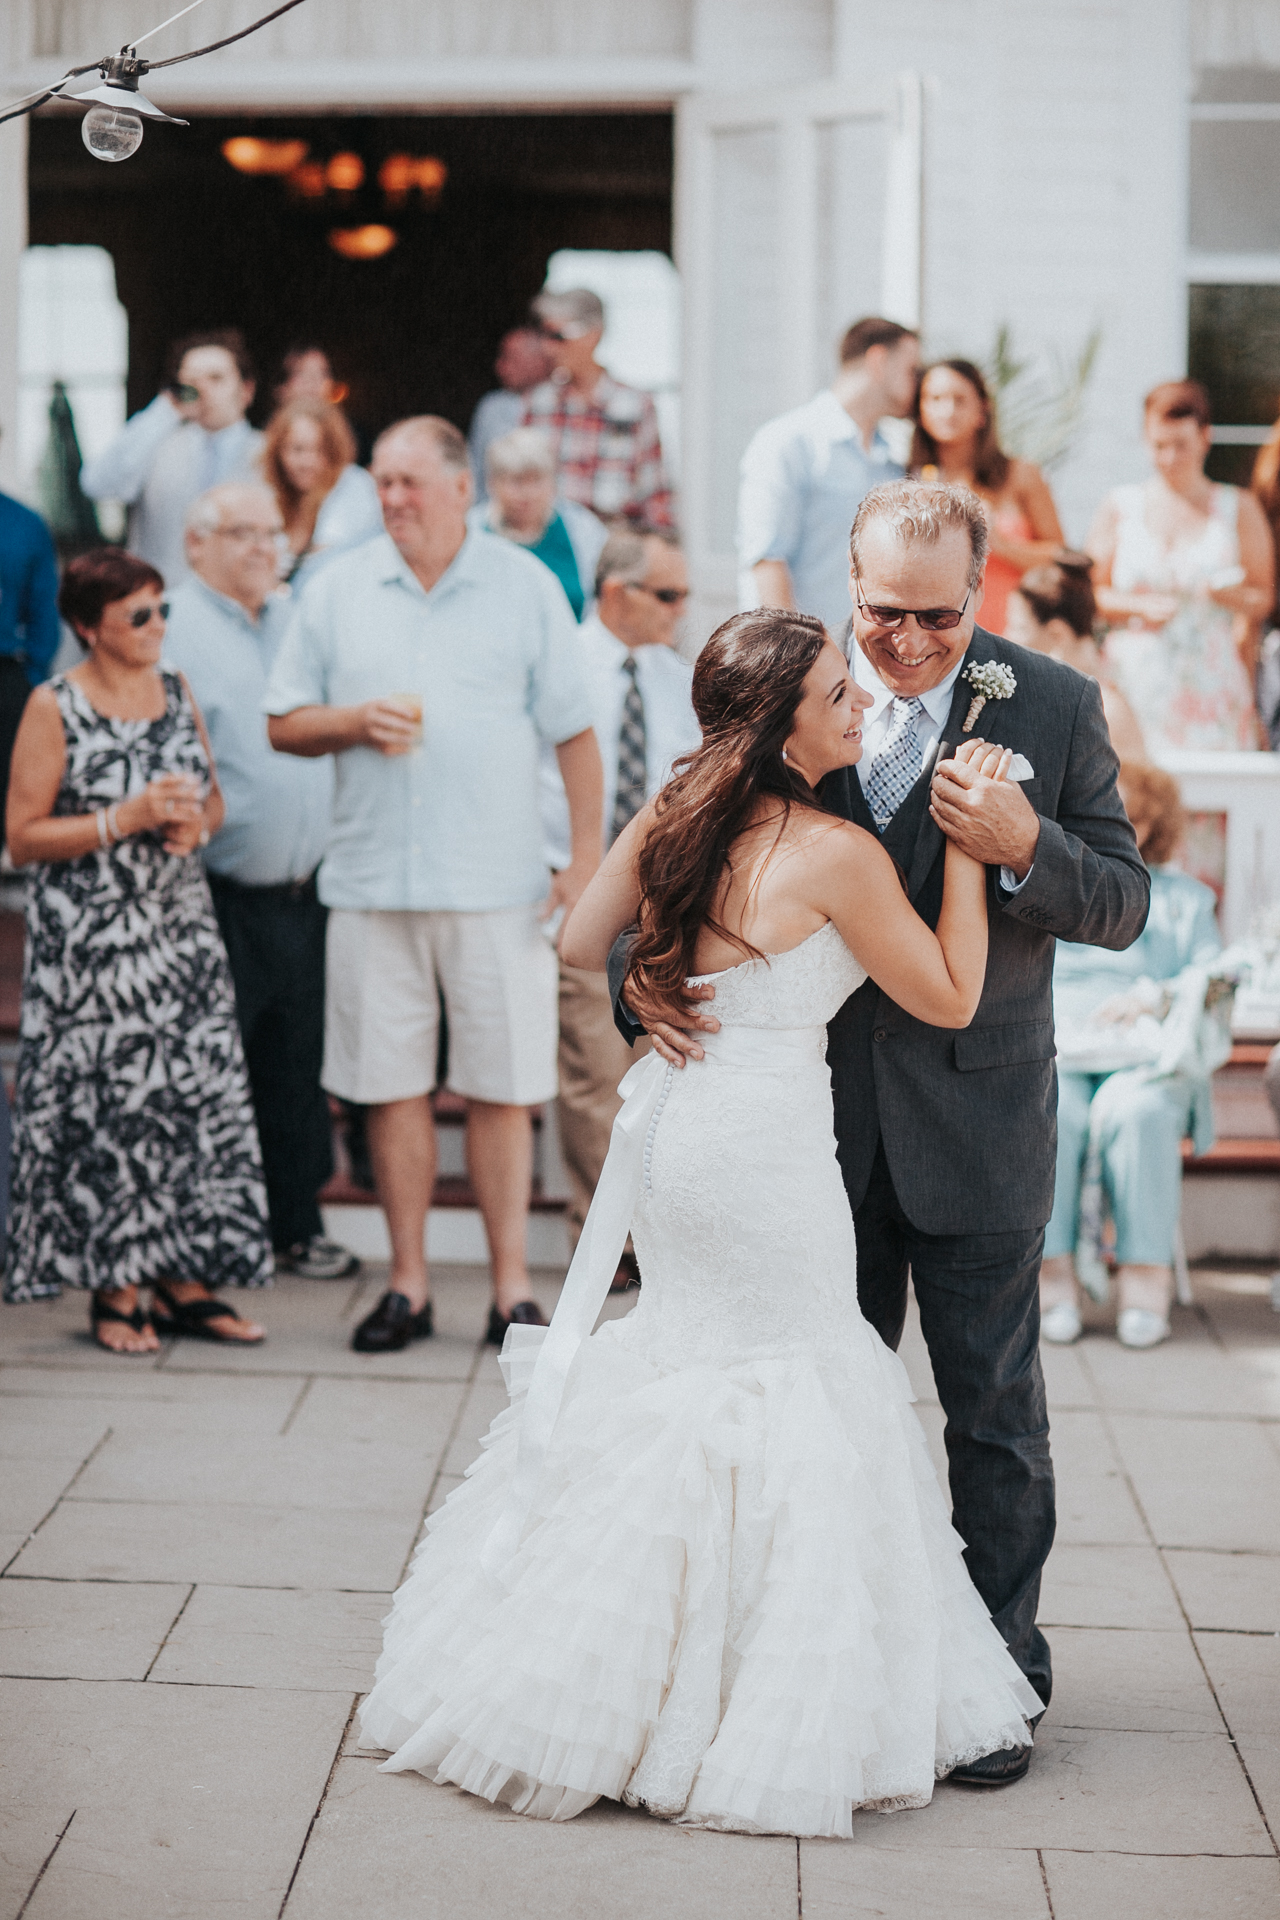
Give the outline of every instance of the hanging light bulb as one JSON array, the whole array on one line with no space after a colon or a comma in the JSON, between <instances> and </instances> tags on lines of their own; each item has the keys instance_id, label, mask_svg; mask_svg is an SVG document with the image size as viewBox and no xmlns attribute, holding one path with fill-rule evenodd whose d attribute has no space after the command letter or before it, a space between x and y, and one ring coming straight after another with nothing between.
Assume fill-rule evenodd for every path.
<instances>
[{"instance_id":1,"label":"hanging light bulb","mask_svg":"<svg viewBox=\"0 0 1280 1920\"><path fill-rule=\"evenodd\" d=\"M87 112L81 124L81 135L84 146L93 157L104 162L120 162L132 156L141 144L144 130L141 118L132 110L114 106L96 105Z\"/></svg>"},{"instance_id":2,"label":"hanging light bulb","mask_svg":"<svg viewBox=\"0 0 1280 1920\"><path fill-rule=\"evenodd\" d=\"M93 102L82 124L82 139L86 149L96 158L110 163L130 158L142 142L144 117L181 125L189 123L168 115L139 91L138 78L147 66L135 56L120 55L105 61L101 66L102 84L68 97Z\"/></svg>"}]
</instances>

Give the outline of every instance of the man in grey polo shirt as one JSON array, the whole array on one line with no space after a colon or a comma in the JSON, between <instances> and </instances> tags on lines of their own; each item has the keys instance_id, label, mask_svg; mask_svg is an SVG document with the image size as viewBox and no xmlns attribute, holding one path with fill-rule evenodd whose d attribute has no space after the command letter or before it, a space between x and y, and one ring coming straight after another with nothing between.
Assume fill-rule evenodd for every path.
<instances>
[{"instance_id":1,"label":"man in grey polo shirt","mask_svg":"<svg viewBox=\"0 0 1280 1920\"><path fill-rule=\"evenodd\" d=\"M877 425L884 417L908 417L914 404L920 360L918 335L895 322L870 316L850 326L841 344L839 371L831 388L759 428L741 461L738 525L739 595L742 607L778 606L818 616L838 642L849 621L848 536L861 499L875 486L903 475Z\"/></svg>"},{"instance_id":2,"label":"man in grey polo shirt","mask_svg":"<svg viewBox=\"0 0 1280 1920\"><path fill-rule=\"evenodd\" d=\"M262 1152L277 1270L315 1279L345 1279L360 1269L356 1255L324 1237L317 1193L332 1172L331 1124L320 1076L323 1036L326 913L317 896L315 876L327 839L333 782L328 763L290 761L271 751L262 705L269 674L290 616L290 601L279 592L278 541L284 528L273 492L259 484L218 485L198 498L187 512L185 543L190 576L173 592L165 648L166 662L186 674L205 720L226 805L226 820L204 855L209 884L231 967Z\"/></svg>"},{"instance_id":3,"label":"man in grey polo shirt","mask_svg":"<svg viewBox=\"0 0 1280 1920\"><path fill-rule=\"evenodd\" d=\"M471 490L465 439L449 422L427 415L393 425L377 442L372 463L388 533L338 559L304 591L266 693L270 738L279 751L336 758L334 821L320 873L320 897L330 909L324 1083L331 1092L369 1106L369 1146L392 1245L391 1287L352 1339L357 1352L396 1351L433 1331L423 1233L434 1184L437 1145L428 1096L435 1083L440 994L449 1024L449 1086L469 1099L468 1165L488 1236L495 1296L487 1337L500 1345L509 1322L543 1323L530 1294L525 1247L532 1158L530 1107L556 1094L557 964L538 919L575 903L601 858L602 778L577 626L555 575L511 543L466 526ZM539 745L553 744L569 799L571 864L552 878L542 855L538 800Z\"/></svg>"}]
</instances>

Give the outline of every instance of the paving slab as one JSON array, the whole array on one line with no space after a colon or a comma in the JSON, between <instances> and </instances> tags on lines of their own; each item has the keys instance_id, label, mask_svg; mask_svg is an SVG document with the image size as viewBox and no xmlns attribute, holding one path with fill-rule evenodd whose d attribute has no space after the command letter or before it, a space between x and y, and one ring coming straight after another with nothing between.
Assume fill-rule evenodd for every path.
<instances>
[{"instance_id":1,"label":"paving slab","mask_svg":"<svg viewBox=\"0 0 1280 1920\"><path fill-rule=\"evenodd\" d=\"M1114 1415L1112 1421L1117 1447L1159 1545L1280 1552L1280 1459L1259 1423L1246 1421L1200 1420Z\"/></svg>"},{"instance_id":2,"label":"paving slab","mask_svg":"<svg viewBox=\"0 0 1280 1920\"><path fill-rule=\"evenodd\" d=\"M796 1843L793 1839L690 1832L621 1807L600 1805L566 1824L532 1821L413 1775L380 1773L369 1760L343 1759L309 1843L282 1920L349 1920L353 1912L376 1914L378 1920L569 1920L607 1914L610 1920L647 1920L664 1913L695 1920L795 1920L797 1905Z\"/></svg>"},{"instance_id":3,"label":"paving slab","mask_svg":"<svg viewBox=\"0 0 1280 1920\"><path fill-rule=\"evenodd\" d=\"M1061 1544L1102 1544L1147 1545L1147 1530L1108 1437L1104 1416L1093 1411L1061 1410L1051 1414L1051 1449L1055 1473L1057 1503L1057 1542Z\"/></svg>"},{"instance_id":4,"label":"paving slab","mask_svg":"<svg viewBox=\"0 0 1280 1920\"><path fill-rule=\"evenodd\" d=\"M1082 1359L1096 1382L1098 1404L1109 1409L1166 1413L1184 1417L1202 1415L1237 1419L1243 1414L1280 1414L1280 1400L1273 1398L1266 1375L1243 1363L1240 1354L1224 1351L1196 1316L1184 1313L1177 1318L1174 1338L1161 1348L1138 1351L1124 1348L1115 1340L1091 1339L1082 1344Z\"/></svg>"},{"instance_id":5,"label":"paving slab","mask_svg":"<svg viewBox=\"0 0 1280 1920\"><path fill-rule=\"evenodd\" d=\"M158 1503L94 1502L65 1502L17 1558L9 1571L45 1578L156 1581L184 1580L200 1583L385 1592L395 1584L417 1530L416 1517L359 1510L251 1507L206 1509Z\"/></svg>"},{"instance_id":6,"label":"paving slab","mask_svg":"<svg viewBox=\"0 0 1280 1920\"><path fill-rule=\"evenodd\" d=\"M1069 1543L1054 1546L1044 1571L1039 1612L1041 1626L1176 1629L1185 1626L1181 1610L1157 1550L1151 1547L1074 1545Z\"/></svg>"},{"instance_id":7,"label":"paving slab","mask_svg":"<svg viewBox=\"0 0 1280 1920\"><path fill-rule=\"evenodd\" d=\"M135 1585L73 1581L47 1581L7 1578L0 1582L0 1673L6 1676L72 1678L86 1680L143 1680L190 1593L190 1587L178 1583Z\"/></svg>"},{"instance_id":8,"label":"paving slab","mask_svg":"<svg viewBox=\"0 0 1280 1920\"><path fill-rule=\"evenodd\" d=\"M276 1376L247 1379L215 1370L172 1375L162 1368L131 1369L125 1362L88 1380L81 1371L51 1368L6 1367L0 1370L0 1408L13 1410L15 1420L46 1407L51 1422L72 1417L76 1409L100 1413L113 1425L129 1417L128 1410L136 1407L138 1417L160 1418L165 1408L173 1409L172 1418L223 1426L233 1431L256 1423L277 1431L301 1393L306 1380L282 1370Z\"/></svg>"},{"instance_id":9,"label":"paving slab","mask_svg":"<svg viewBox=\"0 0 1280 1920\"><path fill-rule=\"evenodd\" d=\"M1082 1360L1082 1348L1078 1345L1064 1347L1043 1343L1039 1349L1052 1425L1053 1415L1060 1409L1096 1407L1098 1399L1096 1386Z\"/></svg>"},{"instance_id":10,"label":"paving slab","mask_svg":"<svg viewBox=\"0 0 1280 1920\"><path fill-rule=\"evenodd\" d=\"M1232 1920L1274 1920L1280 1909L1280 1862L1274 1859L1208 1858L1158 1858L1106 1853L1062 1853L1050 1850L1043 1857L1056 1920L1164 1920L1208 1920L1209 1915Z\"/></svg>"},{"instance_id":11,"label":"paving slab","mask_svg":"<svg viewBox=\"0 0 1280 1920\"><path fill-rule=\"evenodd\" d=\"M354 1692L368 1687L382 1642L381 1622L390 1607L390 1593L351 1593L286 1591L201 1585L195 1589L151 1674L153 1682Z\"/></svg>"},{"instance_id":12,"label":"paving slab","mask_svg":"<svg viewBox=\"0 0 1280 1920\"><path fill-rule=\"evenodd\" d=\"M1280 1633L1280 1557L1258 1554L1167 1550L1163 1557L1192 1627L1252 1633Z\"/></svg>"},{"instance_id":13,"label":"paving slab","mask_svg":"<svg viewBox=\"0 0 1280 1920\"><path fill-rule=\"evenodd\" d=\"M155 1502L219 1508L243 1506L337 1510L362 1508L371 1513L421 1515L436 1467L436 1452L413 1446L317 1438L292 1432L285 1436L224 1436L215 1447L165 1447L140 1434L113 1434L76 1481L73 1497L78 1502Z\"/></svg>"},{"instance_id":14,"label":"paving slab","mask_svg":"<svg viewBox=\"0 0 1280 1920\"><path fill-rule=\"evenodd\" d=\"M1051 1724L1058 1728L1220 1733L1224 1725L1205 1674L1188 1635L1183 1631L1158 1631L1055 1628L1052 1638L1054 1681Z\"/></svg>"},{"instance_id":15,"label":"paving slab","mask_svg":"<svg viewBox=\"0 0 1280 1920\"><path fill-rule=\"evenodd\" d=\"M477 1457L481 1442L495 1418L509 1407L509 1397L504 1382L482 1377L474 1382L469 1389L455 1436L440 1464L442 1473L461 1476Z\"/></svg>"},{"instance_id":16,"label":"paving slab","mask_svg":"<svg viewBox=\"0 0 1280 1920\"><path fill-rule=\"evenodd\" d=\"M3 1325L5 1367L20 1370L49 1367L108 1376L127 1367L133 1374L153 1372L161 1366L165 1352L112 1357L96 1344L89 1327L89 1296L85 1289L66 1290L58 1299L4 1305Z\"/></svg>"},{"instance_id":17,"label":"paving slab","mask_svg":"<svg viewBox=\"0 0 1280 1920\"><path fill-rule=\"evenodd\" d=\"M26 1920L150 1920L150 1916L234 1915L234 1920L275 1920L351 1707L348 1695L63 1681L8 1681L0 1685L0 1706L8 1732L0 1762L5 1802L20 1832L31 1830L36 1847L48 1829L49 1807L75 1808L75 1817L23 1916Z\"/></svg>"},{"instance_id":18,"label":"paving slab","mask_svg":"<svg viewBox=\"0 0 1280 1920\"><path fill-rule=\"evenodd\" d=\"M80 1471L84 1457L71 1453L44 1459L28 1457L19 1461L0 1461L0 1531L28 1534L52 1512L72 1481Z\"/></svg>"},{"instance_id":19,"label":"paving slab","mask_svg":"<svg viewBox=\"0 0 1280 1920\"><path fill-rule=\"evenodd\" d=\"M945 1915L947 1920L1052 1920L1036 1852L1029 1850L974 1848L919 1849L907 1852L866 1844L805 1840L800 1845L800 1887L804 1920L844 1920L861 1915L880 1920L920 1920Z\"/></svg>"},{"instance_id":20,"label":"paving slab","mask_svg":"<svg viewBox=\"0 0 1280 1920\"><path fill-rule=\"evenodd\" d=\"M0 1805L0 1920L25 1920L24 1908L36 1879L74 1817L76 1809L72 1801L57 1792L56 1784L49 1782L51 1799L41 1807Z\"/></svg>"},{"instance_id":21,"label":"paving slab","mask_svg":"<svg viewBox=\"0 0 1280 1920\"><path fill-rule=\"evenodd\" d=\"M100 1410L101 1403L78 1404L72 1400L49 1402L33 1397L0 1396L0 1472L6 1480L14 1477L13 1463L68 1458L77 1463L83 1462L109 1431L110 1421Z\"/></svg>"},{"instance_id":22,"label":"paving slab","mask_svg":"<svg viewBox=\"0 0 1280 1920\"><path fill-rule=\"evenodd\" d=\"M1236 1635L1209 1633L1196 1635L1196 1643L1218 1697L1224 1715L1274 1833L1280 1835L1280 1636Z\"/></svg>"},{"instance_id":23,"label":"paving slab","mask_svg":"<svg viewBox=\"0 0 1280 1920\"><path fill-rule=\"evenodd\" d=\"M466 1388L464 1382L437 1382L347 1378L312 1378L288 1420L288 1436L300 1443L341 1441L356 1446L372 1444L420 1446L424 1452L438 1452L448 1440Z\"/></svg>"},{"instance_id":24,"label":"paving slab","mask_svg":"<svg viewBox=\"0 0 1280 1920\"><path fill-rule=\"evenodd\" d=\"M1057 1726L1053 1708L1037 1731L1030 1773L1014 1787L996 1793L940 1783L929 1807L888 1817L864 1816L875 1828L864 1835L871 1844L889 1848L934 1847L1053 1848L1189 1855L1204 1853L1273 1854L1272 1843L1227 1735L1170 1732L1078 1731Z\"/></svg>"}]
</instances>

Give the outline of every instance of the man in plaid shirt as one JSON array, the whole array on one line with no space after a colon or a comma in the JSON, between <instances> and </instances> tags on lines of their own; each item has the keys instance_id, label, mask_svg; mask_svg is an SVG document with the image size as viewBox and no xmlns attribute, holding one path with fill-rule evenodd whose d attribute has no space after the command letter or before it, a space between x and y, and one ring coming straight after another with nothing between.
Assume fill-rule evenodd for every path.
<instances>
[{"instance_id":1,"label":"man in plaid shirt","mask_svg":"<svg viewBox=\"0 0 1280 1920\"><path fill-rule=\"evenodd\" d=\"M560 491L607 521L620 518L658 529L674 525L672 494L664 473L656 412L650 395L614 380L593 357L604 332L605 313L596 294L584 289L539 295L531 310L554 363L553 376L529 394L522 425L540 430L550 441L556 456Z\"/></svg>"}]
</instances>

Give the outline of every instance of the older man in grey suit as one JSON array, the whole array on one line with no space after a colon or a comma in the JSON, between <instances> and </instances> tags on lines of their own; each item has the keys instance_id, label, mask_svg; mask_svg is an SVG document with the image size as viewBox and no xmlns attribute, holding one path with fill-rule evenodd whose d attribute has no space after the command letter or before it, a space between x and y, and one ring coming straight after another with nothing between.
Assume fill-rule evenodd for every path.
<instances>
[{"instance_id":1,"label":"older man in grey suit","mask_svg":"<svg viewBox=\"0 0 1280 1920\"><path fill-rule=\"evenodd\" d=\"M1035 1623L1042 1568L1054 1536L1054 1491L1039 1340L1038 1273L1054 1187L1056 1088L1051 990L1055 937L1123 950L1145 925L1150 884L1121 802L1097 683L977 628L987 534L980 503L965 489L900 482L874 489L860 505L850 538L856 677L871 695L862 762L823 783L826 804L880 838L899 864L913 905L932 928L940 914L946 835L989 866L989 953L984 994L970 1028L955 1033L916 1021L870 980L848 1000L828 1029L838 1152L857 1232L859 1301L865 1316L893 1348L903 1333L910 1272L944 1414L953 1512L972 1578L1017 1661L1047 1706L1051 1689L1050 1649ZM642 1025L668 1060L700 1057L695 1028L714 1026L713 1008L642 1001L630 989L617 1021L624 1032ZM979 783L951 757L967 730L1018 752L1021 781ZM951 1776L971 1785L1002 1786L1026 1773L1030 1749L1017 1747L982 1757ZM610 976L620 985L623 956L616 950Z\"/></svg>"}]
</instances>

